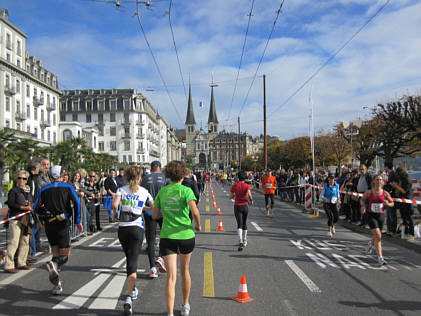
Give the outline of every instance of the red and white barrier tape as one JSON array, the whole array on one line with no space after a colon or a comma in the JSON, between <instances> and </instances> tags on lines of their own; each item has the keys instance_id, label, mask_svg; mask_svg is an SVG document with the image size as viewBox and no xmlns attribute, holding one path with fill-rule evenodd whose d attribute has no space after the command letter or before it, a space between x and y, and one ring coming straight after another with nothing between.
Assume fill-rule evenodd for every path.
<instances>
[{"instance_id":1,"label":"red and white barrier tape","mask_svg":"<svg viewBox=\"0 0 421 316\"><path fill-rule=\"evenodd\" d=\"M27 214L31 213L31 211L26 211L26 212L18 214L18 215L8 218L3 219L0 223L1 224L7 223L8 222L12 220L15 220L21 217L22 217Z\"/></svg>"}]
</instances>

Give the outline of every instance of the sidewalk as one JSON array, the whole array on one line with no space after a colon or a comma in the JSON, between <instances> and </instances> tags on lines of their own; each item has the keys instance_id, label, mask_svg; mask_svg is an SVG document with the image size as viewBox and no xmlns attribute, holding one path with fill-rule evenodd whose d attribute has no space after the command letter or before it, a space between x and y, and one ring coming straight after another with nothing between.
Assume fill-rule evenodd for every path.
<instances>
[{"instance_id":1,"label":"sidewalk","mask_svg":"<svg viewBox=\"0 0 421 316\"><path fill-rule=\"evenodd\" d=\"M382 237L383 240L403 247L421 254L421 238L415 239L411 236L404 239L401 239L400 235L390 236L383 234ZM364 227L359 226L342 219L339 219L338 224L352 231L363 234L369 235L371 234L370 230L368 226ZM298 204L291 202L281 200L279 196L275 195L275 199L287 204L295 206L297 209L301 209L303 213L313 214L314 211L306 210L303 204ZM325 218L325 212L320 205L316 205L317 210L318 209L321 216ZM252 192L253 191L263 195L263 191L260 189L252 188ZM414 223L420 222L419 216L414 217Z\"/></svg>"}]
</instances>

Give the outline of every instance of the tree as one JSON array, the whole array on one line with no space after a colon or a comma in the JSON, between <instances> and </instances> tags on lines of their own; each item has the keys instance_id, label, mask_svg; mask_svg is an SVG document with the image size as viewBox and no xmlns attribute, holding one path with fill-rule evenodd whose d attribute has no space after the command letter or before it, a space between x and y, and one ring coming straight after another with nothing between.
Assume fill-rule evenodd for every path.
<instances>
[{"instance_id":1,"label":"tree","mask_svg":"<svg viewBox=\"0 0 421 316\"><path fill-rule=\"evenodd\" d=\"M286 143L285 150L285 160L283 164L286 168L292 167L301 168L311 164L312 159L311 154L310 137L305 136L303 137L293 138Z\"/></svg>"},{"instance_id":2,"label":"tree","mask_svg":"<svg viewBox=\"0 0 421 316\"><path fill-rule=\"evenodd\" d=\"M384 104L378 104L374 111L378 135L381 141L381 151L379 151L379 155L385 158L385 162L392 163L394 158L411 155L421 151L421 146L410 146L417 143L421 138L421 96L404 96L401 100Z\"/></svg>"},{"instance_id":3,"label":"tree","mask_svg":"<svg viewBox=\"0 0 421 316\"><path fill-rule=\"evenodd\" d=\"M7 154L9 151L8 146L10 143L15 141L16 139L13 134L13 133L7 130L3 129L4 130L0 130L0 185L2 184L3 176L6 171L6 158Z\"/></svg>"},{"instance_id":4,"label":"tree","mask_svg":"<svg viewBox=\"0 0 421 316\"><path fill-rule=\"evenodd\" d=\"M333 143L332 137L331 135L320 132L318 136L316 136L314 142L315 142L314 146L315 156L315 164L323 167L328 166L335 163Z\"/></svg>"}]
</instances>

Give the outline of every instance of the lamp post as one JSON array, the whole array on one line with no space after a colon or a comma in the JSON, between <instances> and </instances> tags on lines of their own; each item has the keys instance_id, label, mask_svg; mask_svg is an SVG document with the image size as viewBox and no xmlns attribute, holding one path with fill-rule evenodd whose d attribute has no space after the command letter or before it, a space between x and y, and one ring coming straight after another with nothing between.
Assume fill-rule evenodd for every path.
<instances>
[{"instance_id":1,"label":"lamp post","mask_svg":"<svg viewBox=\"0 0 421 316\"><path fill-rule=\"evenodd\" d=\"M345 130L345 134L346 136L350 136L351 154L351 169L355 168L354 167L354 163L353 146L353 136L359 135L359 129L361 128L362 124L362 120L358 120L350 122L346 121L343 121L342 124Z\"/></svg>"}]
</instances>

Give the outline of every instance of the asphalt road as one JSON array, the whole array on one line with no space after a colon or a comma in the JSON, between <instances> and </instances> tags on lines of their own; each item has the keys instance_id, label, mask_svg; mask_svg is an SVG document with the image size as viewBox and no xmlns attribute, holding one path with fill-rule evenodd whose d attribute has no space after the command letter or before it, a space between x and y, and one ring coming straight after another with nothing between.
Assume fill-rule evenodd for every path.
<instances>
[{"instance_id":1,"label":"asphalt road","mask_svg":"<svg viewBox=\"0 0 421 316\"><path fill-rule=\"evenodd\" d=\"M276 201L273 218L265 216L263 195L255 194L255 206L251 207L248 222L249 234L247 247L242 252L238 252L235 219L233 215L233 202L227 198L229 188L214 183L215 202L221 207L222 215L217 216L210 194L202 198L199 207L201 212L203 232L198 234L191 264L192 286L191 300L191 315L356 315L421 315L421 255L391 243L384 242L384 255L389 265L379 268L375 257L364 253L369 237L338 227L334 239L328 239L326 219L312 218L291 205ZM0 272L0 315L115 315L121 313L125 288L124 256L117 238L117 224L109 224L104 231L82 239L73 245L72 257L62 271L64 293L60 296L50 296L51 285L48 280L48 275L43 266L49 257L43 256L32 270L11 276ZM134 315L166 315L164 295L165 273L157 279L148 279L149 268L146 253L139 257L139 274L137 284L140 296L134 304ZM242 275L246 276L249 296L255 299L251 303L240 304L230 299L236 296ZM180 280L177 281L176 316L179 312L181 301ZM218 219L222 219L225 231L217 231Z\"/></svg>"}]
</instances>

